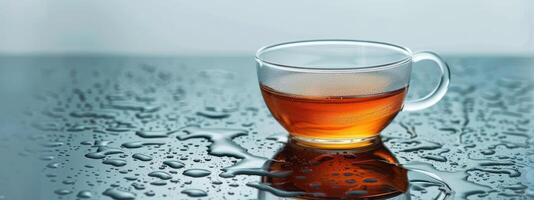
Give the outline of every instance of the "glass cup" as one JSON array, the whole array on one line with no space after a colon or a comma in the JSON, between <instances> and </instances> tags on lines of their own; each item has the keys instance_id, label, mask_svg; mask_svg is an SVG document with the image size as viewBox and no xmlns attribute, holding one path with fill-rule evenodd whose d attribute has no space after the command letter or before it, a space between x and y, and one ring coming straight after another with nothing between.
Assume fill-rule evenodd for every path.
<instances>
[{"instance_id":1,"label":"glass cup","mask_svg":"<svg viewBox=\"0 0 534 200\"><path fill-rule=\"evenodd\" d=\"M413 111L427 108L437 103L446 93L449 83L450 76L449 67L437 54L430 52L424 52L412 53L409 49L396 45L380 42L352 40L311 40L284 43L263 47L256 54L258 80L265 103L276 120L289 132L291 139L296 140L299 144L313 147L339 149L360 147L375 143L380 133L393 119L400 110ZM413 61L429 60L435 62L439 68L441 73L439 83L431 93L419 99L404 101L407 93Z\"/></svg>"}]
</instances>

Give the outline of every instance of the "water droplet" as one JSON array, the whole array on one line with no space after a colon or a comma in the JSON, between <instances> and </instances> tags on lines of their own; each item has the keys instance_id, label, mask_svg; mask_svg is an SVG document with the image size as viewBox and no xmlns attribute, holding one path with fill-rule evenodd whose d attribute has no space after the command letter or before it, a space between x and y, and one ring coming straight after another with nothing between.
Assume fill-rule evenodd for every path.
<instances>
[{"instance_id":1,"label":"water droplet","mask_svg":"<svg viewBox=\"0 0 534 200\"><path fill-rule=\"evenodd\" d=\"M402 149L401 152L413 152L422 150L426 151L438 149L443 147L442 146L440 143L423 140L415 140L413 141L405 141L407 142L411 142L409 145L413 147ZM414 145L415 143L415 147Z\"/></svg>"},{"instance_id":2,"label":"water droplet","mask_svg":"<svg viewBox=\"0 0 534 200\"><path fill-rule=\"evenodd\" d=\"M448 159L443 156L437 155L425 155L420 157L435 161L440 162L446 162L447 160Z\"/></svg>"},{"instance_id":3,"label":"water droplet","mask_svg":"<svg viewBox=\"0 0 534 200\"><path fill-rule=\"evenodd\" d=\"M99 148L98 146L97 152L92 152L85 155L85 157L93 159L100 159L104 158L108 155L116 154L120 154L124 152L123 151L119 149L105 146L100 146Z\"/></svg>"},{"instance_id":4,"label":"water droplet","mask_svg":"<svg viewBox=\"0 0 534 200\"><path fill-rule=\"evenodd\" d=\"M184 175L192 177L202 177L210 175L211 173L210 171L203 169L188 169L183 172L183 176Z\"/></svg>"},{"instance_id":5,"label":"water droplet","mask_svg":"<svg viewBox=\"0 0 534 200\"><path fill-rule=\"evenodd\" d=\"M111 101L121 101L128 100L129 98L129 97L121 95L107 95L106 98L107 99Z\"/></svg>"},{"instance_id":6,"label":"water droplet","mask_svg":"<svg viewBox=\"0 0 534 200\"><path fill-rule=\"evenodd\" d=\"M101 111L97 112L72 112L71 111L70 116L78 118L87 118L104 119L112 119L116 118L117 114L113 112L105 111Z\"/></svg>"},{"instance_id":7,"label":"water droplet","mask_svg":"<svg viewBox=\"0 0 534 200\"><path fill-rule=\"evenodd\" d=\"M155 172L150 172L148 175L148 176L153 177L159 178L163 180L167 180L172 178L172 177L169 173L162 171L153 171Z\"/></svg>"},{"instance_id":8,"label":"water droplet","mask_svg":"<svg viewBox=\"0 0 534 200\"><path fill-rule=\"evenodd\" d=\"M128 163L124 160L120 159L108 159L101 162L104 164L111 165L117 167L121 167L126 165Z\"/></svg>"},{"instance_id":9,"label":"water droplet","mask_svg":"<svg viewBox=\"0 0 534 200\"><path fill-rule=\"evenodd\" d=\"M129 128L113 127L108 127L110 128L106 128L105 130L111 132L127 132L132 130Z\"/></svg>"},{"instance_id":10,"label":"water droplet","mask_svg":"<svg viewBox=\"0 0 534 200\"><path fill-rule=\"evenodd\" d=\"M135 199L136 195L133 193L115 188L110 188L103 192L103 195L107 196L115 200L131 200Z\"/></svg>"},{"instance_id":11,"label":"water droplet","mask_svg":"<svg viewBox=\"0 0 534 200\"><path fill-rule=\"evenodd\" d=\"M48 166L46 167L51 168L58 168L60 164L59 162L53 162L46 165Z\"/></svg>"},{"instance_id":12,"label":"water droplet","mask_svg":"<svg viewBox=\"0 0 534 200\"><path fill-rule=\"evenodd\" d=\"M44 156L40 156L39 159L42 160L49 161L55 159L55 157L50 155L42 155Z\"/></svg>"},{"instance_id":13,"label":"water droplet","mask_svg":"<svg viewBox=\"0 0 534 200\"><path fill-rule=\"evenodd\" d=\"M157 186L162 186L167 184L167 182L160 180L158 181L154 181L149 184Z\"/></svg>"},{"instance_id":14,"label":"water droplet","mask_svg":"<svg viewBox=\"0 0 534 200\"><path fill-rule=\"evenodd\" d=\"M46 147L55 148L53 147L58 147L64 145L64 143L62 142L50 142L42 144L42 146Z\"/></svg>"},{"instance_id":15,"label":"water droplet","mask_svg":"<svg viewBox=\"0 0 534 200\"><path fill-rule=\"evenodd\" d=\"M82 125L77 124L75 125L74 125L66 129L66 131L73 132L78 132L87 131L93 129L93 127L90 127Z\"/></svg>"},{"instance_id":16,"label":"water droplet","mask_svg":"<svg viewBox=\"0 0 534 200\"><path fill-rule=\"evenodd\" d=\"M490 149L484 149L486 150L481 150L481 153L484 155L492 155L496 153L494 150Z\"/></svg>"},{"instance_id":17,"label":"water droplet","mask_svg":"<svg viewBox=\"0 0 534 200\"><path fill-rule=\"evenodd\" d=\"M93 196L92 192L87 190L84 190L80 191L77 195L78 198L92 198Z\"/></svg>"},{"instance_id":18,"label":"water droplet","mask_svg":"<svg viewBox=\"0 0 534 200\"><path fill-rule=\"evenodd\" d=\"M173 133L177 132L176 130L174 131L136 131L136 135L143 138L164 138Z\"/></svg>"},{"instance_id":19,"label":"water droplet","mask_svg":"<svg viewBox=\"0 0 534 200\"><path fill-rule=\"evenodd\" d=\"M132 186L133 187L137 190L144 190L146 188L145 185L137 182L135 182L131 184Z\"/></svg>"},{"instance_id":20,"label":"water droplet","mask_svg":"<svg viewBox=\"0 0 534 200\"><path fill-rule=\"evenodd\" d=\"M196 114L200 116L212 119L221 119L226 118L230 116L230 114L228 113L223 112L214 110L205 110L201 111L198 111Z\"/></svg>"},{"instance_id":21,"label":"water droplet","mask_svg":"<svg viewBox=\"0 0 534 200\"><path fill-rule=\"evenodd\" d=\"M235 183L232 183L228 185L231 187L239 187L239 184Z\"/></svg>"},{"instance_id":22,"label":"water droplet","mask_svg":"<svg viewBox=\"0 0 534 200\"><path fill-rule=\"evenodd\" d=\"M190 197L203 197L207 196L207 193L205 191L198 189L184 189L186 190L182 190L181 193L188 195Z\"/></svg>"},{"instance_id":23,"label":"water droplet","mask_svg":"<svg viewBox=\"0 0 534 200\"><path fill-rule=\"evenodd\" d=\"M150 197L155 196L155 192L153 191L148 191L144 193L145 195Z\"/></svg>"},{"instance_id":24,"label":"water droplet","mask_svg":"<svg viewBox=\"0 0 534 200\"><path fill-rule=\"evenodd\" d=\"M173 160L166 160L168 161L164 161L163 164L165 164L165 165L175 169L183 168L185 165L184 163L179 161Z\"/></svg>"},{"instance_id":25,"label":"water droplet","mask_svg":"<svg viewBox=\"0 0 534 200\"><path fill-rule=\"evenodd\" d=\"M148 161L152 160L152 156L151 158L150 156L139 153L137 153L131 156L135 159L137 159L143 161Z\"/></svg>"},{"instance_id":26,"label":"water droplet","mask_svg":"<svg viewBox=\"0 0 534 200\"><path fill-rule=\"evenodd\" d=\"M95 141L93 145L95 147L101 147L108 146L111 142L112 144L112 141L104 140L97 140L99 141Z\"/></svg>"},{"instance_id":27,"label":"water droplet","mask_svg":"<svg viewBox=\"0 0 534 200\"><path fill-rule=\"evenodd\" d=\"M130 142L124 143L120 146L127 148L138 148L149 145L163 145L166 143L162 142L148 142L136 141L134 142Z\"/></svg>"},{"instance_id":28,"label":"water droplet","mask_svg":"<svg viewBox=\"0 0 534 200\"><path fill-rule=\"evenodd\" d=\"M138 113L134 116L137 116L135 117L143 121L149 121L154 118L154 115L151 113Z\"/></svg>"},{"instance_id":29,"label":"water droplet","mask_svg":"<svg viewBox=\"0 0 534 200\"><path fill-rule=\"evenodd\" d=\"M86 154L85 157L93 159L101 159L106 157L106 155L100 152L93 152Z\"/></svg>"},{"instance_id":30,"label":"water droplet","mask_svg":"<svg viewBox=\"0 0 534 200\"><path fill-rule=\"evenodd\" d=\"M58 189L53 192L59 195L67 195L72 193L72 192L71 190L63 189Z\"/></svg>"}]
</instances>

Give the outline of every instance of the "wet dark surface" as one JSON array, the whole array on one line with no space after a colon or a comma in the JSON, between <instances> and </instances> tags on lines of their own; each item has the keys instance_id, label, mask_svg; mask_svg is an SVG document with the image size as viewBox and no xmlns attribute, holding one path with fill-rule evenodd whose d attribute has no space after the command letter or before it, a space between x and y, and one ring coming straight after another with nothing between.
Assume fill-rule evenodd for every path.
<instances>
[{"instance_id":1,"label":"wet dark surface","mask_svg":"<svg viewBox=\"0 0 534 200\"><path fill-rule=\"evenodd\" d=\"M262 101L257 82L254 61L249 57L114 58L110 57L0 57L0 199L189 199L193 198L216 199L271 199L273 194L289 197L303 195L297 191L280 191L275 187L262 182L262 177L289 176L264 169L282 161L270 159L281 153L287 140L285 132L271 116ZM453 57L446 58L452 69L451 87L447 95L438 105L420 112L402 112L382 134L385 146L406 169L396 166L396 170L408 176L410 184L409 193L401 195L400 199L432 199L440 190L456 199L534 199L534 107L534 58ZM413 80L410 87L410 97L425 95L432 87L433 69L422 64L414 67ZM360 182L375 183L377 177L346 178ZM358 196L369 192L361 188L345 194ZM311 182L300 189L318 187L314 192L321 192L320 186ZM334 166L337 159L328 158L322 161Z\"/></svg>"}]
</instances>

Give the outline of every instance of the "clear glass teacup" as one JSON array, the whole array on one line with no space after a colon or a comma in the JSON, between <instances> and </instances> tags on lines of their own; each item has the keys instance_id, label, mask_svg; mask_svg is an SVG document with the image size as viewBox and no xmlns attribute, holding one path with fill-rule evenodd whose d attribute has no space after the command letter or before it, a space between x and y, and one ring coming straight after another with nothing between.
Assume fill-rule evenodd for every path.
<instances>
[{"instance_id":1,"label":"clear glass teacup","mask_svg":"<svg viewBox=\"0 0 534 200\"><path fill-rule=\"evenodd\" d=\"M396 45L380 42L352 40L311 40L277 44L261 48L256 55L258 77L262 94L266 104L273 116L289 133L292 139L303 145L321 148L354 148L368 145L377 139L380 133L394 118L400 110L413 111L427 108L437 103L446 93L449 83L450 76L449 67L437 54L430 52L424 52L412 53L409 49ZM441 75L439 83L431 93L420 99L404 101L407 93L413 61L429 60L435 62L440 69Z\"/></svg>"}]
</instances>

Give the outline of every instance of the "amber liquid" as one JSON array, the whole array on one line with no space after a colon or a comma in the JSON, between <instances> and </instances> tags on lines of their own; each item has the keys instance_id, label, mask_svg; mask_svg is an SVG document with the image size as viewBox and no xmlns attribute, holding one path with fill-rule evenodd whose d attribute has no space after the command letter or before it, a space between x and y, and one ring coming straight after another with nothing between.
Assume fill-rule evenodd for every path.
<instances>
[{"instance_id":1,"label":"amber liquid","mask_svg":"<svg viewBox=\"0 0 534 200\"><path fill-rule=\"evenodd\" d=\"M384 93L359 96L301 96L282 93L274 90L266 86L261 85L262 94L265 101L272 114L291 135L308 138L325 139L341 139L368 138L376 136L389 124L401 109L407 89L403 88L397 90Z\"/></svg>"},{"instance_id":2,"label":"amber liquid","mask_svg":"<svg viewBox=\"0 0 534 200\"><path fill-rule=\"evenodd\" d=\"M397 196L407 191L409 183L406 169L402 168L391 152L380 143L370 148L354 150L342 150L344 151L323 150L303 147L292 142L281 151L275 155L267 167L270 172L290 171L289 175L282 177L263 177L262 182L275 188L285 191L305 192L298 199L383 199Z\"/></svg>"}]
</instances>

